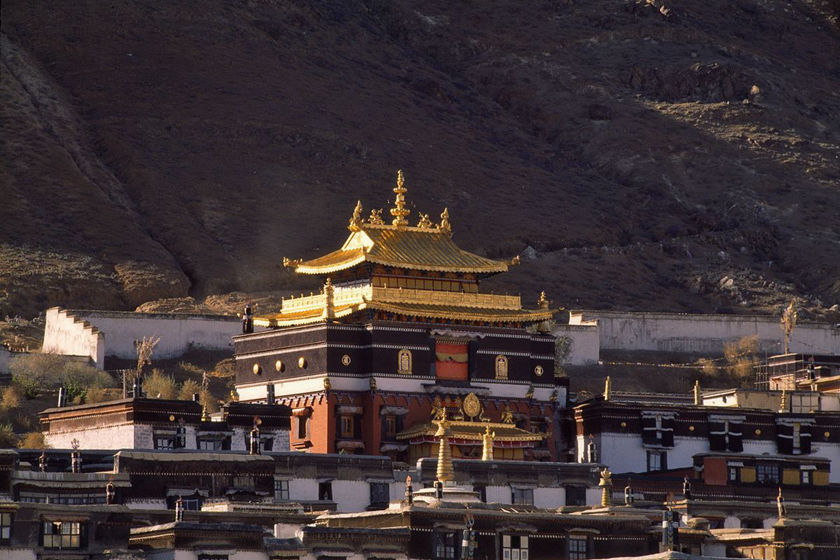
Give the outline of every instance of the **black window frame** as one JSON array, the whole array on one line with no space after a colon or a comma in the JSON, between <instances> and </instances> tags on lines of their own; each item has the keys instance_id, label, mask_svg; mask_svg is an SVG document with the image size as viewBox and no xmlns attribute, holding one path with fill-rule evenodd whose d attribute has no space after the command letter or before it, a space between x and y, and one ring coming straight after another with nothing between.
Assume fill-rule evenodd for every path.
<instances>
[{"instance_id":1,"label":"black window frame","mask_svg":"<svg viewBox=\"0 0 840 560\"><path fill-rule=\"evenodd\" d=\"M289 501L290 497L290 479L275 479L275 486L274 490L275 494L275 500L284 501Z\"/></svg>"}]
</instances>

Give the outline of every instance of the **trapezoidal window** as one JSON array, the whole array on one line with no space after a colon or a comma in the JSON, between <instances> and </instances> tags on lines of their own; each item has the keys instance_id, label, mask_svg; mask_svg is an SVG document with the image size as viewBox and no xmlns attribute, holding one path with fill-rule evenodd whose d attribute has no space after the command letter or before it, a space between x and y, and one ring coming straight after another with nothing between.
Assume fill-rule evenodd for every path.
<instances>
[{"instance_id":1,"label":"trapezoidal window","mask_svg":"<svg viewBox=\"0 0 840 560\"><path fill-rule=\"evenodd\" d=\"M401 374L412 374L412 357L411 350L403 349L398 352L398 372Z\"/></svg>"},{"instance_id":2,"label":"trapezoidal window","mask_svg":"<svg viewBox=\"0 0 840 560\"><path fill-rule=\"evenodd\" d=\"M504 356L500 355L495 358L495 379L508 379L508 359Z\"/></svg>"}]
</instances>

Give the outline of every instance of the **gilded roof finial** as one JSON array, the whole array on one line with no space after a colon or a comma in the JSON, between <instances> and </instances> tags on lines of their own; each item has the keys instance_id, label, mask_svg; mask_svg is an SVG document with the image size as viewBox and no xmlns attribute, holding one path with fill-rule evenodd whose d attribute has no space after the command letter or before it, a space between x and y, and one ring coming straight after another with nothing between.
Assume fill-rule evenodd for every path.
<instances>
[{"instance_id":1,"label":"gilded roof finial","mask_svg":"<svg viewBox=\"0 0 840 560\"><path fill-rule=\"evenodd\" d=\"M444 233L451 234L451 224L449 219L449 215L448 208L445 208L440 216L441 217L441 221L437 228Z\"/></svg>"},{"instance_id":2,"label":"gilded roof finial","mask_svg":"<svg viewBox=\"0 0 840 560\"><path fill-rule=\"evenodd\" d=\"M538 301L539 307L539 308L544 309L548 309L549 307L549 300L547 299L545 291L541 291L540 296Z\"/></svg>"},{"instance_id":3,"label":"gilded roof finial","mask_svg":"<svg viewBox=\"0 0 840 560\"><path fill-rule=\"evenodd\" d=\"M357 201L357 203L355 207L351 218L348 226L348 230L356 232L361 230L362 220L362 210L363 210L361 201Z\"/></svg>"},{"instance_id":4,"label":"gilded roof finial","mask_svg":"<svg viewBox=\"0 0 840 560\"><path fill-rule=\"evenodd\" d=\"M446 416L446 412L444 408L441 418L434 423L438 423L438 429L434 436L439 437L439 447L436 477L438 481L444 484L454 480L454 471L452 463L451 452L449 441L449 436L451 436L451 430L449 421Z\"/></svg>"},{"instance_id":5,"label":"gilded roof finial","mask_svg":"<svg viewBox=\"0 0 840 560\"><path fill-rule=\"evenodd\" d=\"M384 223L381 215L382 213L382 209L371 209L370 215L368 219L368 223L374 225L383 225Z\"/></svg>"},{"instance_id":6,"label":"gilded roof finial","mask_svg":"<svg viewBox=\"0 0 840 560\"><path fill-rule=\"evenodd\" d=\"M609 401L611 398L611 381L610 376L607 376L605 380L604 397L604 401Z\"/></svg>"},{"instance_id":7,"label":"gilded roof finial","mask_svg":"<svg viewBox=\"0 0 840 560\"><path fill-rule=\"evenodd\" d=\"M610 507L611 505L612 482L611 478L612 474L607 468L600 471L600 479L599 486L602 490L602 494L601 503L602 507Z\"/></svg>"},{"instance_id":8,"label":"gilded roof finial","mask_svg":"<svg viewBox=\"0 0 840 560\"><path fill-rule=\"evenodd\" d=\"M417 226L419 228L427 229L431 228L433 224L429 218L428 214L420 213L420 219Z\"/></svg>"},{"instance_id":9,"label":"gilded roof finial","mask_svg":"<svg viewBox=\"0 0 840 560\"><path fill-rule=\"evenodd\" d=\"M405 199L404 194L408 191L404 186L404 178L402 170L398 170L397 175L397 186L392 190L396 194L395 203L395 207L390 209L390 214L395 217L392 222L393 225L399 227L408 225L406 218L410 213L410 210L405 208Z\"/></svg>"},{"instance_id":10,"label":"gilded roof finial","mask_svg":"<svg viewBox=\"0 0 840 560\"><path fill-rule=\"evenodd\" d=\"M698 405L698 406L702 404L700 384L700 379L696 379L693 391L694 405Z\"/></svg>"},{"instance_id":11,"label":"gilded roof finial","mask_svg":"<svg viewBox=\"0 0 840 560\"><path fill-rule=\"evenodd\" d=\"M494 458L494 442L495 432L491 432L489 425L485 427L485 432L482 436L482 441L483 445L482 450L482 461L492 461Z\"/></svg>"},{"instance_id":12,"label":"gilded roof finial","mask_svg":"<svg viewBox=\"0 0 840 560\"><path fill-rule=\"evenodd\" d=\"M202 412L201 419L202 422L208 422L209 418L207 408L205 404L202 408Z\"/></svg>"}]
</instances>

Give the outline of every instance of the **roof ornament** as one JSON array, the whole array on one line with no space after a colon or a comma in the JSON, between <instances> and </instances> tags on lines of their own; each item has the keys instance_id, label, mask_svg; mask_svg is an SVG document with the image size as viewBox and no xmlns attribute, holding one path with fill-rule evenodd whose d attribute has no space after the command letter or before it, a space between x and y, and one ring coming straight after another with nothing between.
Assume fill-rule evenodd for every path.
<instances>
[{"instance_id":1,"label":"roof ornament","mask_svg":"<svg viewBox=\"0 0 840 560\"><path fill-rule=\"evenodd\" d=\"M325 303L322 317L327 320L335 319L334 292L334 287L329 276L324 284L322 292L324 296Z\"/></svg>"},{"instance_id":2,"label":"roof ornament","mask_svg":"<svg viewBox=\"0 0 840 560\"><path fill-rule=\"evenodd\" d=\"M538 302L539 308L544 309L548 309L549 307L549 301L547 298L545 291L541 291Z\"/></svg>"},{"instance_id":3,"label":"roof ornament","mask_svg":"<svg viewBox=\"0 0 840 560\"><path fill-rule=\"evenodd\" d=\"M488 424L485 429L485 432L482 436L482 461L492 461L494 458L494 442L495 432L490 432L490 427Z\"/></svg>"},{"instance_id":4,"label":"roof ornament","mask_svg":"<svg viewBox=\"0 0 840 560\"><path fill-rule=\"evenodd\" d=\"M779 520L786 518L786 509L781 487L780 485L779 492L777 498L777 510Z\"/></svg>"},{"instance_id":5,"label":"roof ornament","mask_svg":"<svg viewBox=\"0 0 840 560\"><path fill-rule=\"evenodd\" d=\"M446 416L446 410L444 409L440 419L434 422L439 426L435 436L439 438L439 446L436 478L438 483L445 484L454 480L454 472L451 455L451 448L449 442L449 438L452 434L449 421Z\"/></svg>"},{"instance_id":6,"label":"roof ornament","mask_svg":"<svg viewBox=\"0 0 840 560\"><path fill-rule=\"evenodd\" d=\"M698 406L702 404L700 384L700 380L698 379L694 383L693 393L694 405Z\"/></svg>"},{"instance_id":7,"label":"roof ornament","mask_svg":"<svg viewBox=\"0 0 840 560\"><path fill-rule=\"evenodd\" d=\"M390 214L395 217L392 221L392 225L399 227L403 227L408 225L406 218L411 212L405 206L405 199L404 194L408 191L404 186L404 176L402 170L397 170L397 186L392 190L396 194L395 203L395 207L390 209Z\"/></svg>"},{"instance_id":8,"label":"roof ornament","mask_svg":"<svg viewBox=\"0 0 840 560\"><path fill-rule=\"evenodd\" d=\"M429 214L420 213L420 219L417 226L418 228L427 229L431 229L433 225L428 215Z\"/></svg>"},{"instance_id":9,"label":"roof ornament","mask_svg":"<svg viewBox=\"0 0 840 560\"><path fill-rule=\"evenodd\" d=\"M611 381L610 376L607 376L605 380L605 384L603 396L605 401L609 401L611 398Z\"/></svg>"},{"instance_id":10,"label":"roof ornament","mask_svg":"<svg viewBox=\"0 0 840 560\"><path fill-rule=\"evenodd\" d=\"M349 222L348 229L354 232L361 230L362 222L362 210L363 210L361 201L359 200L356 205L353 212L352 216Z\"/></svg>"},{"instance_id":11,"label":"roof ornament","mask_svg":"<svg viewBox=\"0 0 840 560\"><path fill-rule=\"evenodd\" d=\"M448 208L444 208L444 209L440 216L441 220L440 224L437 227L440 232L452 235L451 234L451 224L449 219L449 215Z\"/></svg>"},{"instance_id":12,"label":"roof ornament","mask_svg":"<svg viewBox=\"0 0 840 560\"><path fill-rule=\"evenodd\" d=\"M382 216L382 209L371 209L370 215L368 219L368 223L372 225L383 225L384 223Z\"/></svg>"},{"instance_id":13,"label":"roof ornament","mask_svg":"<svg viewBox=\"0 0 840 560\"><path fill-rule=\"evenodd\" d=\"M612 474L606 467L600 471L600 479L599 486L602 490L601 503L602 507L611 507L612 480L611 479Z\"/></svg>"}]
</instances>

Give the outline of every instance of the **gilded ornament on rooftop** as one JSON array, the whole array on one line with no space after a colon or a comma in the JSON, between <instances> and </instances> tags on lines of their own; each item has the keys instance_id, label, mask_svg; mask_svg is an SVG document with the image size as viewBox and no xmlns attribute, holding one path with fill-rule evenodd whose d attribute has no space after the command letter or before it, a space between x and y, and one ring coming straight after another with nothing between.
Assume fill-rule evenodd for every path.
<instances>
[{"instance_id":1,"label":"gilded ornament on rooftop","mask_svg":"<svg viewBox=\"0 0 840 560\"><path fill-rule=\"evenodd\" d=\"M392 225L399 227L406 226L409 224L406 218L411 212L405 206L405 198L404 196L407 190L404 186L404 178L402 170L398 170L397 175L397 186L392 190L396 194L395 201L395 206L389 210L394 219L392 221Z\"/></svg>"},{"instance_id":2,"label":"gilded ornament on rooftop","mask_svg":"<svg viewBox=\"0 0 840 560\"><path fill-rule=\"evenodd\" d=\"M451 224L449 219L449 215L448 208L445 208L440 216L441 220L440 224L438 225L438 229L444 233L451 234Z\"/></svg>"},{"instance_id":3,"label":"gilded ornament on rooftop","mask_svg":"<svg viewBox=\"0 0 840 560\"><path fill-rule=\"evenodd\" d=\"M372 209L370 215L368 219L368 223L372 225L383 225L384 223L382 216L382 209Z\"/></svg>"},{"instance_id":4,"label":"gilded ornament on rooftop","mask_svg":"<svg viewBox=\"0 0 840 560\"><path fill-rule=\"evenodd\" d=\"M514 419L513 412L509 406L505 404L505 407L502 412L501 417L501 421L504 423L513 424L515 423Z\"/></svg>"},{"instance_id":5,"label":"gilded ornament on rooftop","mask_svg":"<svg viewBox=\"0 0 840 560\"><path fill-rule=\"evenodd\" d=\"M439 396L436 396L431 406L431 417L433 422L439 420L445 413L445 408Z\"/></svg>"},{"instance_id":6,"label":"gilded ornament on rooftop","mask_svg":"<svg viewBox=\"0 0 840 560\"><path fill-rule=\"evenodd\" d=\"M351 218L348 227L349 231L360 231L362 224L362 210L363 210L361 201L357 201L357 203L355 207Z\"/></svg>"},{"instance_id":7,"label":"gilded ornament on rooftop","mask_svg":"<svg viewBox=\"0 0 840 560\"><path fill-rule=\"evenodd\" d=\"M417 226L419 228L428 229L432 228L433 224L428 215L429 214L420 213L420 219Z\"/></svg>"},{"instance_id":8,"label":"gilded ornament on rooftop","mask_svg":"<svg viewBox=\"0 0 840 560\"><path fill-rule=\"evenodd\" d=\"M474 419L480 415L482 411L482 407L480 402L477 396L473 393L469 393L464 399L463 404L463 410L464 414L474 420Z\"/></svg>"},{"instance_id":9,"label":"gilded ornament on rooftop","mask_svg":"<svg viewBox=\"0 0 840 560\"><path fill-rule=\"evenodd\" d=\"M539 307L542 309L548 309L549 307L549 300L547 299L545 291L541 291L540 296L538 302Z\"/></svg>"},{"instance_id":10,"label":"gilded ornament on rooftop","mask_svg":"<svg viewBox=\"0 0 840 560\"><path fill-rule=\"evenodd\" d=\"M284 256L283 261L283 266L286 267L291 267L296 266L302 263L302 259L290 259Z\"/></svg>"}]
</instances>

